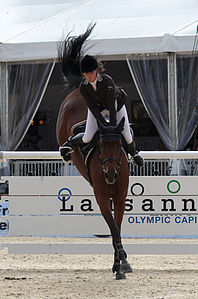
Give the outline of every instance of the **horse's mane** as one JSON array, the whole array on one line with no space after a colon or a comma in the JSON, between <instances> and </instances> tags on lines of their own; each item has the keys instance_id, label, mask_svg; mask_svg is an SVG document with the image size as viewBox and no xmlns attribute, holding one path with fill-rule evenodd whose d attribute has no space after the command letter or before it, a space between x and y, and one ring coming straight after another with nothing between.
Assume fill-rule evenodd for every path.
<instances>
[{"instance_id":1,"label":"horse's mane","mask_svg":"<svg viewBox=\"0 0 198 299\"><path fill-rule=\"evenodd\" d=\"M58 58L62 72L63 72L66 84L66 88L71 91L72 90L78 87L82 79L81 73L80 70L80 61L81 57L85 54L82 48L83 45L87 40L94 28L96 24L90 24L87 29L85 33L78 36L71 36L67 35L64 40L59 43L57 48L58 52Z\"/></svg>"}]
</instances>

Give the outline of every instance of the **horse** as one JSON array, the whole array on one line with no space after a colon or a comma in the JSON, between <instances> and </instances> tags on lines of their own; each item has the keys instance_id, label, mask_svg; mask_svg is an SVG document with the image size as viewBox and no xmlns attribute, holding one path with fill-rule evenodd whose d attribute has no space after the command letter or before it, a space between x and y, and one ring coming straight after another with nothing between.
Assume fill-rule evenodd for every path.
<instances>
[{"instance_id":1,"label":"horse","mask_svg":"<svg viewBox=\"0 0 198 299\"><path fill-rule=\"evenodd\" d=\"M87 163L88 170L96 200L102 214L110 230L112 238L112 242L114 249L114 261L112 269L113 273L116 273L116 279L122 279L126 278L125 273L129 273L133 271L127 260L127 255L123 248L120 232L125 208L125 201L127 194L129 179L128 159L121 142L121 133L123 129L124 120L123 118L117 126L104 126L98 121L98 125L100 133L98 144L94 148L90 154ZM56 133L59 146L63 145L67 138L73 134L72 130L73 126L87 119L87 107L85 101L80 93L78 86L82 78L80 71L80 58L82 54L82 47L85 43L90 35L95 25L89 25L85 33L78 36L68 36L58 45L58 56L62 73L66 81L70 91L61 104L57 120ZM78 146L76 147L71 155L73 163L85 179L89 181L83 158ZM114 206L114 215L112 215L111 206L111 198Z\"/></svg>"}]
</instances>

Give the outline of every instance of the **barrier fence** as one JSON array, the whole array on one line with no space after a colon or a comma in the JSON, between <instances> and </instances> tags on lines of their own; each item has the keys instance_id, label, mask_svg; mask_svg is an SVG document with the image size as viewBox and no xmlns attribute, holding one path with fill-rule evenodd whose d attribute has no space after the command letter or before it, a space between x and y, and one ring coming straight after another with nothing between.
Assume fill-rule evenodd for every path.
<instances>
[{"instance_id":1,"label":"barrier fence","mask_svg":"<svg viewBox=\"0 0 198 299\"><path fill-rule=\"evenodd\" d=\"M80 174L73 163L64 163L63 161L55 160L10 160L8 167L8 175L13 176L76 176ZM132 162L129 162L129 174L133 176L163 176L170 175L171 169L172 169L171 165L170 160L160 159L162 160L145 160L143 167L139 168L136 164L135 166Z\"/></svg>"},{"instance_id":2,"label":"barrier fence","mask_svg":"<svg viewBox=\"0 0 198 299\"><path fill-rule=\"evenodd\" d=\"M0 161L4 161L8 159L22 159L26 160L31 159L41 159L48 160L52 159L59 160L61 159L60 154L58 151L51 152L49 151L38 151L40 152L34 151L30 152L22 151L24 152L10 151L0 151ZM145 159L175 159L173 158L180 159L198 159L198 152L196 151L140 151L141 156Z\"/></svg>"},{"instance_id":3,"label":"barrier fence","mask_svg":"<svg viewBox=\"0 0 198 299\"><path fill-rule=\"evenodd\" d=\"M3 234L6 230L8 236L100 236L111 234L99 210L91 186L80 176L34 176L10 176L1 178L2 182L8 181L8 193L1 195L1 209L0 230ZM198 238L198 193L197 188L198 178L194 176L160 176L130 177L129 187L126 201L126 205L122 228L122 236L133 237L161 237ZM111 245L89 245L85 246L77 244L72 246L61 244L52 245L46 244L35 246L35 244L7 244L10 253L59 253L91 253L95 250L100 253L107 253L112 252ZM197 254L198 244L191 244L178 244L169 244L170 246L151 244L127 244L129 253L165 254L169 250L169 254ZM60 157L58 152L31 152L0 152L0 160L11 159L38 160L43 157L46 161L52 159L59 161ZM198 152L140 152L144 159L169 159L173 158L180 159L198 159Z\"/></svg>"},{"instance_id":4,"label":"barrier fence","mask_svg":"<svg viewBox=\"0 0 198 299\"><path fill-rule=\"evenodd\" d=\"M9 161L5 170L0 172L0 175L23 176L60 176L81 175L72 163L64 163L61 158L59 152L0 152L0 161L4 161ZM162 152L140 152L144 159L144 164L141 169L129 161L129 174L133 176L157 176L180 175L198 175L198 154L196 151L190 152L170 152L166 151ZM3 164L1 163L3 170Z\"/></svg>"}]
</instances>

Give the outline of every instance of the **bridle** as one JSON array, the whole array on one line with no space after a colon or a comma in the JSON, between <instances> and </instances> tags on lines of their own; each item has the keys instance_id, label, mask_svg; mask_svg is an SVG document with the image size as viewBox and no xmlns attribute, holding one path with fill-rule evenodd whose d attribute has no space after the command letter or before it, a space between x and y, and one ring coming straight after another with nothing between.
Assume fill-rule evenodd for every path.
<instances>
[{"instance_id":1,"label":"bridle","mask_svg":"<svg viewBox=\"0 0 198 299\"><path fill-rule=\"evenodd\" d=\"M102 166L103 173L104 172L106 171L105 167L105 163L107 162L111 162L116 164L115 170L118 174L118 171L121 165L121 160L120 162L121 154L121 149L120 151L120 155L119 159L111 158L107 158L102 160L100 155L100 158Z\"/></svg>"},{"instance_id":2,"label":"bridle","mask_svg":"<svg viewBox=\"0 0 198 299\"><path fill-rule=\"evenodd\" d=\"M119 171L119 169L121 165L121 153L122 149L120 146L120 152L119 157L118 159L111 157L103 159L102 160L101 154L101 150L100 153L100 159L102 167L102 171L103 171L105 177L105 181L109 184L114 184L115 180L116 181ZM108 171L108 165L106 168L106 164L109 162L114 164L114 173L112 178L112 173L110 177L110 175ZM111 180L110 178L111 176Z\"/></svg>"},{"instance_id":3,"label":"bridle","mask_svg":"<svg viewBox=\"0 0 198 299\"><path fill-rule=\"evenodd\" d=\"M105 126L99 121L98 120L98 124L100 135L100 140L99 145L100 143L99 149L100 153L99 153L102 169L103 174L104 172L104 177L107 184L114 184L116 181L118 177L119 173L119 169L121 166L122 149L121 138L121 132L123 131L124 127L125 118L123 117L119 123L115 126ZM120 153L117 152L116 156L119 155L119 157L118 158L112 157L114 155L112 154L113 148L110 151L108 155L107 144L105 143L110 143L112 144L108 146L115 146ZM104 158L101 145L103 141L105 146L104 150L107 149L106 156L104 156L109 158ZM108 166L111 164L106 165L108 162L112 164L113 164L113 168ZM119 148L116 147L119 146ZM107 156L109 155L110 157Z\"/></svg>"}]
</instances>

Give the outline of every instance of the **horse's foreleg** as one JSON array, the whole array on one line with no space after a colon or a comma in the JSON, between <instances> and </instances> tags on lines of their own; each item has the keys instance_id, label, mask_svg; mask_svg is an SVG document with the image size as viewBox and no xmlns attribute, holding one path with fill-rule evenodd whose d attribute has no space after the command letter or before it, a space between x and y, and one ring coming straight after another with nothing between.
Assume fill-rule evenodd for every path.
<instances>
[{"instance_id":1,"label":"horse's foreleg","mask_svg":"<svg viewBox=\"0 0 198 299\"><path fill-rule=\"evenodd\" d=\"M125 277L125 275L122 269L121 270L120 259L120 254L121 254L118 249L118 244L121 244L120 231L116 222L115 221L113 216L112 215L110 205L110 199L107 198L103 196L96 196L97 201L99 205L101 212L110 230L112 236L113 244L115 251L114 259L115 261L112 269L113 273L116 272L116 279L124 279Z\"/></svg>"},{"instance_id":2,"label":"horse's foreleg","mask_svg":"<svg viewBox=\"0 0 198 299\"><path fill-rule=\"evenodd\" d=\"M115 243L114 249L115 247L114 263L113 268L114 270L114 264L115 266L118 262L118 258L119 259L122 261L121 268L124 273L128 273L132 272L132 269L130 265L127 260L127 255L123 248L121 240L121 237L120 239L120 243L116 244ZM125 198L122 200L114 198L114 218L117 225L119 229L119 233L121 229L121 225L124 213L125 207Z\"/></svg>"},{"instance_id":3,"label":"horse's foreleg","mask_svg":"<svg viewBox=\"0 0 198 299\"><path fill-rule=\"evenodd\" d=\"M120 260L120 255L119 251L117 247L117 244L114 242L113 241L114 251L115 249L114 254L114 263L112 268L112 272L115 273L116 271L116 279L121 279L125 278L125 274L123 273L125 273L122 268L120 262L121 258Z\"/></svg>"}]
</instances>

